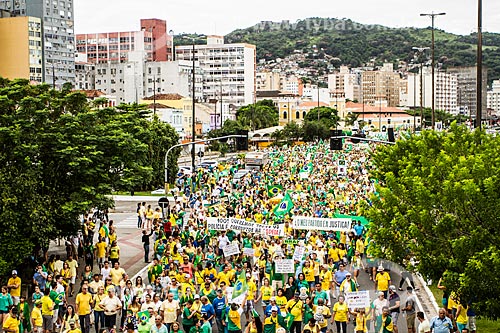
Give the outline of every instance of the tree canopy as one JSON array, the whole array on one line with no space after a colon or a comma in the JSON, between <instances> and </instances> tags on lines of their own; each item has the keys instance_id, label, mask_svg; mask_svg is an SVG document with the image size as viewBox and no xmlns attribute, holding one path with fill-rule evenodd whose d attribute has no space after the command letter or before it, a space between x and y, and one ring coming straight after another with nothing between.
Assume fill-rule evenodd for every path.
<instances>
[{"instance_id":1,"label":"tree canopy","mask_svg":"<svg viewBox=\"0 0 500 333\"><path fill-rule=\"evenodd\" d=\"M273 103L271 100L264 100L256 102L255 104L247 105L239 108L236 114L237 120L245 127L255 130L276 126L278 125L279 116L277 107Z\"/></svg>"},{"instance_id":2,"label":"tree canopy","mask_svg":"<svg viewBox=\"0 0 500 333\"><path fill-rule=\"evenodd\" d=\"M462 302L473 302L475 308L480 314L491 317L498 317L500 313L500 288L492 287L500 284L500 221L498 215L500 205L500 137L489 136L482 131L470 132L467 128L453 124L448 132L424 131L419 135L400 140L395 145L379 147L373 157L375 167L371 175L380 182L377 188L379 195L372 198L372 206L366 209L366 214L372 221L370 230L378 255L400 264L406 264L410 258L416 259L418 271L435 281L444 276L444 283L448 290L456 292Z\"/></svg>"},{"instance_id":3,"label":"tree canopy","mask_svg":"<svg viewBox=\"0 0 500 333\"><path fill-rule=\"evenodd\" d=\"M0 154L0 222L3 226L0 232L0 275L23 262L26 257L41 249L46 249L50 240L73 234L80 226L79 215L94 207L109 207L113 204L107 195L113 190L130 190L152 184L157 176L158 168L155 163L159 157L158 140L162 145L161 150L168 149L168 145L178 141L177 135L171 127L156 120L149 121L137 110L124 111L113 108L92 108L84 94L66 89L59 91L53 90L47 85L30 86L27 80L8 81L3 78L0 82L0 143L2 147ZM168 137L159 140L160 135ZM163 165L160 171L163 178Z\"/></svg>"}]
</instances>

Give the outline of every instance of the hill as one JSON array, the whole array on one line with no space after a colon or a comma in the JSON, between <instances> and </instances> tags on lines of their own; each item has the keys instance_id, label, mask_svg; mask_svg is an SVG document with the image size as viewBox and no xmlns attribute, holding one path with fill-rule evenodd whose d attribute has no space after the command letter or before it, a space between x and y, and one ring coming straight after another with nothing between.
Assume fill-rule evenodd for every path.
<instances>
[{"instance_id":1,"label":"hill","mask_svg":"<svg viewBox=\"0 0 500 333\"><path fill-rule=\"evenodd\" d=\"M292 23L287 21L277 22L264 21L245 29L239 29L232 32L225 37L227 42L244 42L255 44L257 48L257 58L269 60L286 57L297 50L308 54L310 58L328 56L330 63L336 67L340 65L348 65L352 67L362 66L373 60L377 66L385 62L411 61L415 55L412 47L420 47L431 46L431 27L422 29L412 28L391 28L380 25L364 25L347 19L325 18L309 18ZM473 66L476 62L476 33L466 36L453 34L440 30L435 30L435 49L436 59L444 68L455 66ZM488 80L500 78L500 33L483 33L483 64L489 67ZM314 45L317 53L313 52Z\"/></svg>"}]
</instances>

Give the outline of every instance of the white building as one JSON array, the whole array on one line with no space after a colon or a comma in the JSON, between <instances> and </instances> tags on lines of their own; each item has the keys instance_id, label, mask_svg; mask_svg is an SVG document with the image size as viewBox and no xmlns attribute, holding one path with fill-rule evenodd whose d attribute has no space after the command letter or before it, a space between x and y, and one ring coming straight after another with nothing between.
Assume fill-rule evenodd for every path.
<instances>
[{"instance_id":1,"label":"white building","mask_svg":"<svg viewBox=\"0 0 500 333\"><path fill-rule=\"evenodd\" d=\"M118 103L128 103L137 102L146 97L155 94L160 94L177 93L183 96L192 96L191 93L192 88L191 81L192 64L185 61L146 62L144 56L143 52L134 53L130 52L128 62L118 63L109 62L107 63L95 64L95 89L116 97ZM201 101L202 95L202 87L203 75L199 68L196 68L195 84L196 98Z\"/></svg>"},{"instance_id":2,"label":"white building","mask_svg":"<svg viewBox=\"0 0 500 333\"><path fill-rule=\"evenodd\" d=\"M492 90L488 91L487 94L487 107L488 109L492 109L495 114L500 115L500 80L494 80L492 84Z\"/></svg>"},{"instance_id":3,"label":"white building","mask_svg":"<svg viewBox=\"0 0 500 333\"><path fill-rule=\"evenodd\" d=\"M222 98L224 102L237 105L253 104L255 90L256 74L256 52L255 45L243 43L225 44L223 36L207 36L207 45L195 45L195 60L199 63L200 69L204 71L205 75L203 83L203 99L207 101L220 95L220 86L222 83ZM192 60L192 45L176 46L175 52L177 60Z\"/></svg>"},{"instance_id":4,"label":"white building","mask_svg":"<svg viewBox=\"0 0 500 333\"><path fill-rule=\"evenodd\" d=\"M174 128L181 139L185 139L185 133L183 120L184 110L172 108L159 103L153 104L148 105L148 109L152 111L152 116L155 111L160 121L167 123Z\"/></svg>"},{"instance_id":5,"label":"white building","mask_svg":"<svg viewBox=\"0 0 500 333\"><path fill-rule=\"evenodd\" d=\"M450 113L455 114L458 112L457 96L457 76L454 74L442 72L435 72L435 110L443 110ZM421 75L418 73L409 73L408 78L407 102L406 106L411 107L420 107L420 93L421 85L420 81ZM424 67L422 75L422 105L426 108L432 108L432 74L430 69Z\"/></svg>"}]
</instances>

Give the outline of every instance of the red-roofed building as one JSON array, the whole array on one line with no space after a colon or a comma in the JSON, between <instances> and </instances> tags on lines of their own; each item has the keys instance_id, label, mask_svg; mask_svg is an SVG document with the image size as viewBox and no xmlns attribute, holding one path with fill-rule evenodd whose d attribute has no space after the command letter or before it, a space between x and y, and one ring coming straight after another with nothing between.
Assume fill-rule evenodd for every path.
<instances>
[{"instance_id":1,"label":"red-roofed building","mask_svg":"<svg viewBox=\"0 0 500 333\"><path fill-rule=\"evenodd\" d=\"M358 121L364 120L365 124L372 128L372 129L386 131L388 127L392 127L396 129L401 127L406 128L413 128L415 123L418 128L420 125L420 118L411 116L403 109L396 107L388 107L381 104L378 106L369 105L360 103L348 102L347 101L345 110L346 114L351 113L358 114Z\"/></svg>"}]
</instances>

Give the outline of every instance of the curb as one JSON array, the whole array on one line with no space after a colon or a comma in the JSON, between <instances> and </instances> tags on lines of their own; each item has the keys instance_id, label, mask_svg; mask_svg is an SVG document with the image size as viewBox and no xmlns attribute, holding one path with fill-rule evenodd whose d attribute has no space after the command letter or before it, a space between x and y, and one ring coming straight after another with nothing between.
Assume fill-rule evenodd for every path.
<instances>
[{"instance_id":1,"label":"curb","mask_svg":"<svg viewBox=\"0 0 500 333\"><path fill-rule=\"evenodd\" d=\"M436 313L439 313L439 307L435 298L432 292L428 287L421 274L417 272L415 275L416 275L419 281L422 285L427 295L433 306Z\"/></svg>"}]
</instances>

